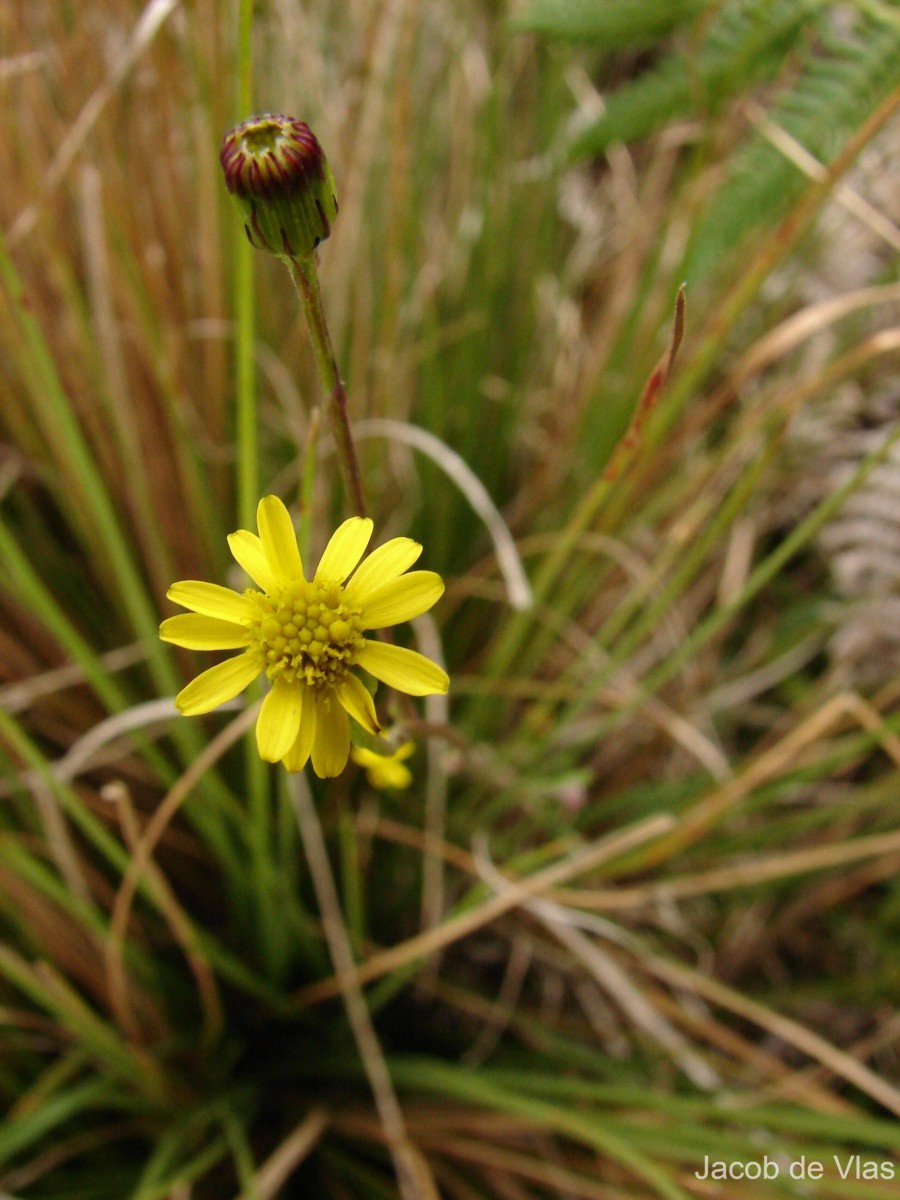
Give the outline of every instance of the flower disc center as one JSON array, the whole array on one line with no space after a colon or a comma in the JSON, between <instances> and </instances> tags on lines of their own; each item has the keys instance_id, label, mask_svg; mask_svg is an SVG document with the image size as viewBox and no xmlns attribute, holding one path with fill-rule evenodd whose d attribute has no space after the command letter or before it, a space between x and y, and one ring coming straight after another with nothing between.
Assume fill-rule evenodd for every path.
<instances>
[{"instance_id":1,"label":"flower disc center","mask_svg":"<svg viewBox=\"0 0 900 1200\"><path fill-rule=\"evenodd\" d=\"M279 678L287 683L300 682L310 686L335 685L352 664L355 649L361 640L360 612L343 603L341 584L332 581L310 582L297 579L270 596L257 592L248 593L256 602L259 612L251 626L263 667L270 679Z\"/></svg>"},{"instance_id":2,"label":"flower disc center","mask_svg":"<svg viewBox=\"0 0 900 1200\"><path fill-rule=\"evenodd\" d=\"M245 126L242 133L242 140L245 148L252 154L258 154L277 149L283 134L282 123L272 119L263 119L255 124Z\"/></svg>"}]
</instances>

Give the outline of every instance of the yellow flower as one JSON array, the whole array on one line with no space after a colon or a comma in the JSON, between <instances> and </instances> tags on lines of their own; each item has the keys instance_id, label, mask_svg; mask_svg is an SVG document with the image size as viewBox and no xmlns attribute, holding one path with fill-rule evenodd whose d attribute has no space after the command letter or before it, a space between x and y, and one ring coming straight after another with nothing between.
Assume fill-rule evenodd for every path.
<instances>
[{"instance_id":1,"label":"yellow flower","mask_svg":"<svg viewBox=\"0 0 900 1200\"><path fill-rule=\"evenodd\" d=\"M350 746L350 716L372 735L380 730L371 694L351 668L358 666L389 686L414 696L446 692L450 682L444 670L415 651L364 638L365 632L407 621L431 608L444 592L442 578L432 571L407 572L423 548L409 538L392 538L359 563L372 534L372 520L356 517L346 520L331 537L312 580L306 580L292 520L281 499L270 495L260 501L257 512L259 536L241 529L227 539L233 556L257 586L241 594L213 583L186 581L173 584L167 594L171 600L192 611L162 622L160 638L189 649L240 649L244 652L201 673L179 693L174 703L185 716L206 713L239 695L263 670L272 682L261 709L256 728L259 753L268 762L282 761L289 771L301 771L311 757L314 772L321 778L337 776L346 767Z\"/></svg>"},{"instance_id":2,"label":"yellow flower","mask_svg":"<svg viewBox=\"0 0 900 1200\"><path fill-rule=\"evenodd\" d=\"M365 769L369 783L378 790L392 789L399 790L409 787L413 777L411 771L404 765L404 761L414 753L414 742L408 741L399 747L392 755L382 755L362 747L353 746L349 753L354 762Z\"/></svg>"}]
</instances>

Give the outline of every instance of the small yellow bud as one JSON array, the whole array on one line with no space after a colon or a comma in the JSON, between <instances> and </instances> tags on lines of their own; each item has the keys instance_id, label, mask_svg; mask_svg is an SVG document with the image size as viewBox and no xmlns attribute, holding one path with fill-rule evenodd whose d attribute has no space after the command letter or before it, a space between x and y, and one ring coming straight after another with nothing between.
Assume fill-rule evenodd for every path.
<instances>
[{"instance_id":1,"label":"small yellow bud","mask_svg":"<svg viewBox=\"0 0 900 1200\"><path fill-rule=\"evenodd\" d=\"M313 255L318 245L329 236L338 208L333 177L321 147L307 123L280 114L265 114L247 120L230 131L224 139L220 157L228 190L235 199L247 236L253 246L287 258L303 258Z\"/></svg>"},{"instance_id":2,"label":"small yellow bud","mask_svg":"<svg viewBox=\"0 0 900 1200\"><path fill-rule=\"evenodd\" d=\"M407 741L391 754L382 755L361 746L352 746L350 752L352 760L365 769L370 786L378 790L401 790L409 787L413 779L411 772L404 761L412 755L415 747L413 742Z\"/></svg>"}]
</instances>

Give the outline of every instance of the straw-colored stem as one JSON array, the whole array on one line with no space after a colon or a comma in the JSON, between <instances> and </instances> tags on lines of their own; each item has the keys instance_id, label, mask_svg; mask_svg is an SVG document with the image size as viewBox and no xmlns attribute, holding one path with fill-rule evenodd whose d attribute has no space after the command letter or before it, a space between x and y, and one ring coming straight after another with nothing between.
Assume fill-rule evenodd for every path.
<instances>
[{"instance_id":1,"label":"straw-colored stem","mask_svg":"<svg viewBox=\"0 0 900 1200\"><path fill-rule=\"evenodd\" d=\"M409 1140L403 1115L364 995L356 976L356 967L349 935L343 915L319 817L305 777L299 773L289 776L289 787L332 961L338 978L342 981L340 990L347 1015L374 1098L377 1111L394 1164L402 1200L437 1200L438 1194L425 1162Z\"/></svg>"}]
</instances>

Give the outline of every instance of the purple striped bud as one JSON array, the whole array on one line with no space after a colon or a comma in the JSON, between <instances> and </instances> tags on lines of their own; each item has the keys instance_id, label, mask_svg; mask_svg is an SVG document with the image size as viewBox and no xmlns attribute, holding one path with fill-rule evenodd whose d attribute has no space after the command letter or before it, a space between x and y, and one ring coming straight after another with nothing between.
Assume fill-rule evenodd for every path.
<instances>
[{"instance_id":1,"label":"purple striped bud","mask_svg":"<svg viewBox=\"0 0 900 1200\"><path fill-rule=\"evenodd\" d=\"M321 147L307 124L293 118L277 114L266 114L248 119L225 136L220 156L227 188L236 201L248 238L253 246L287 258L302 258L312 255L321 241L328 237L338 208L333 177Z\"/></svg>"}]
</instances>

